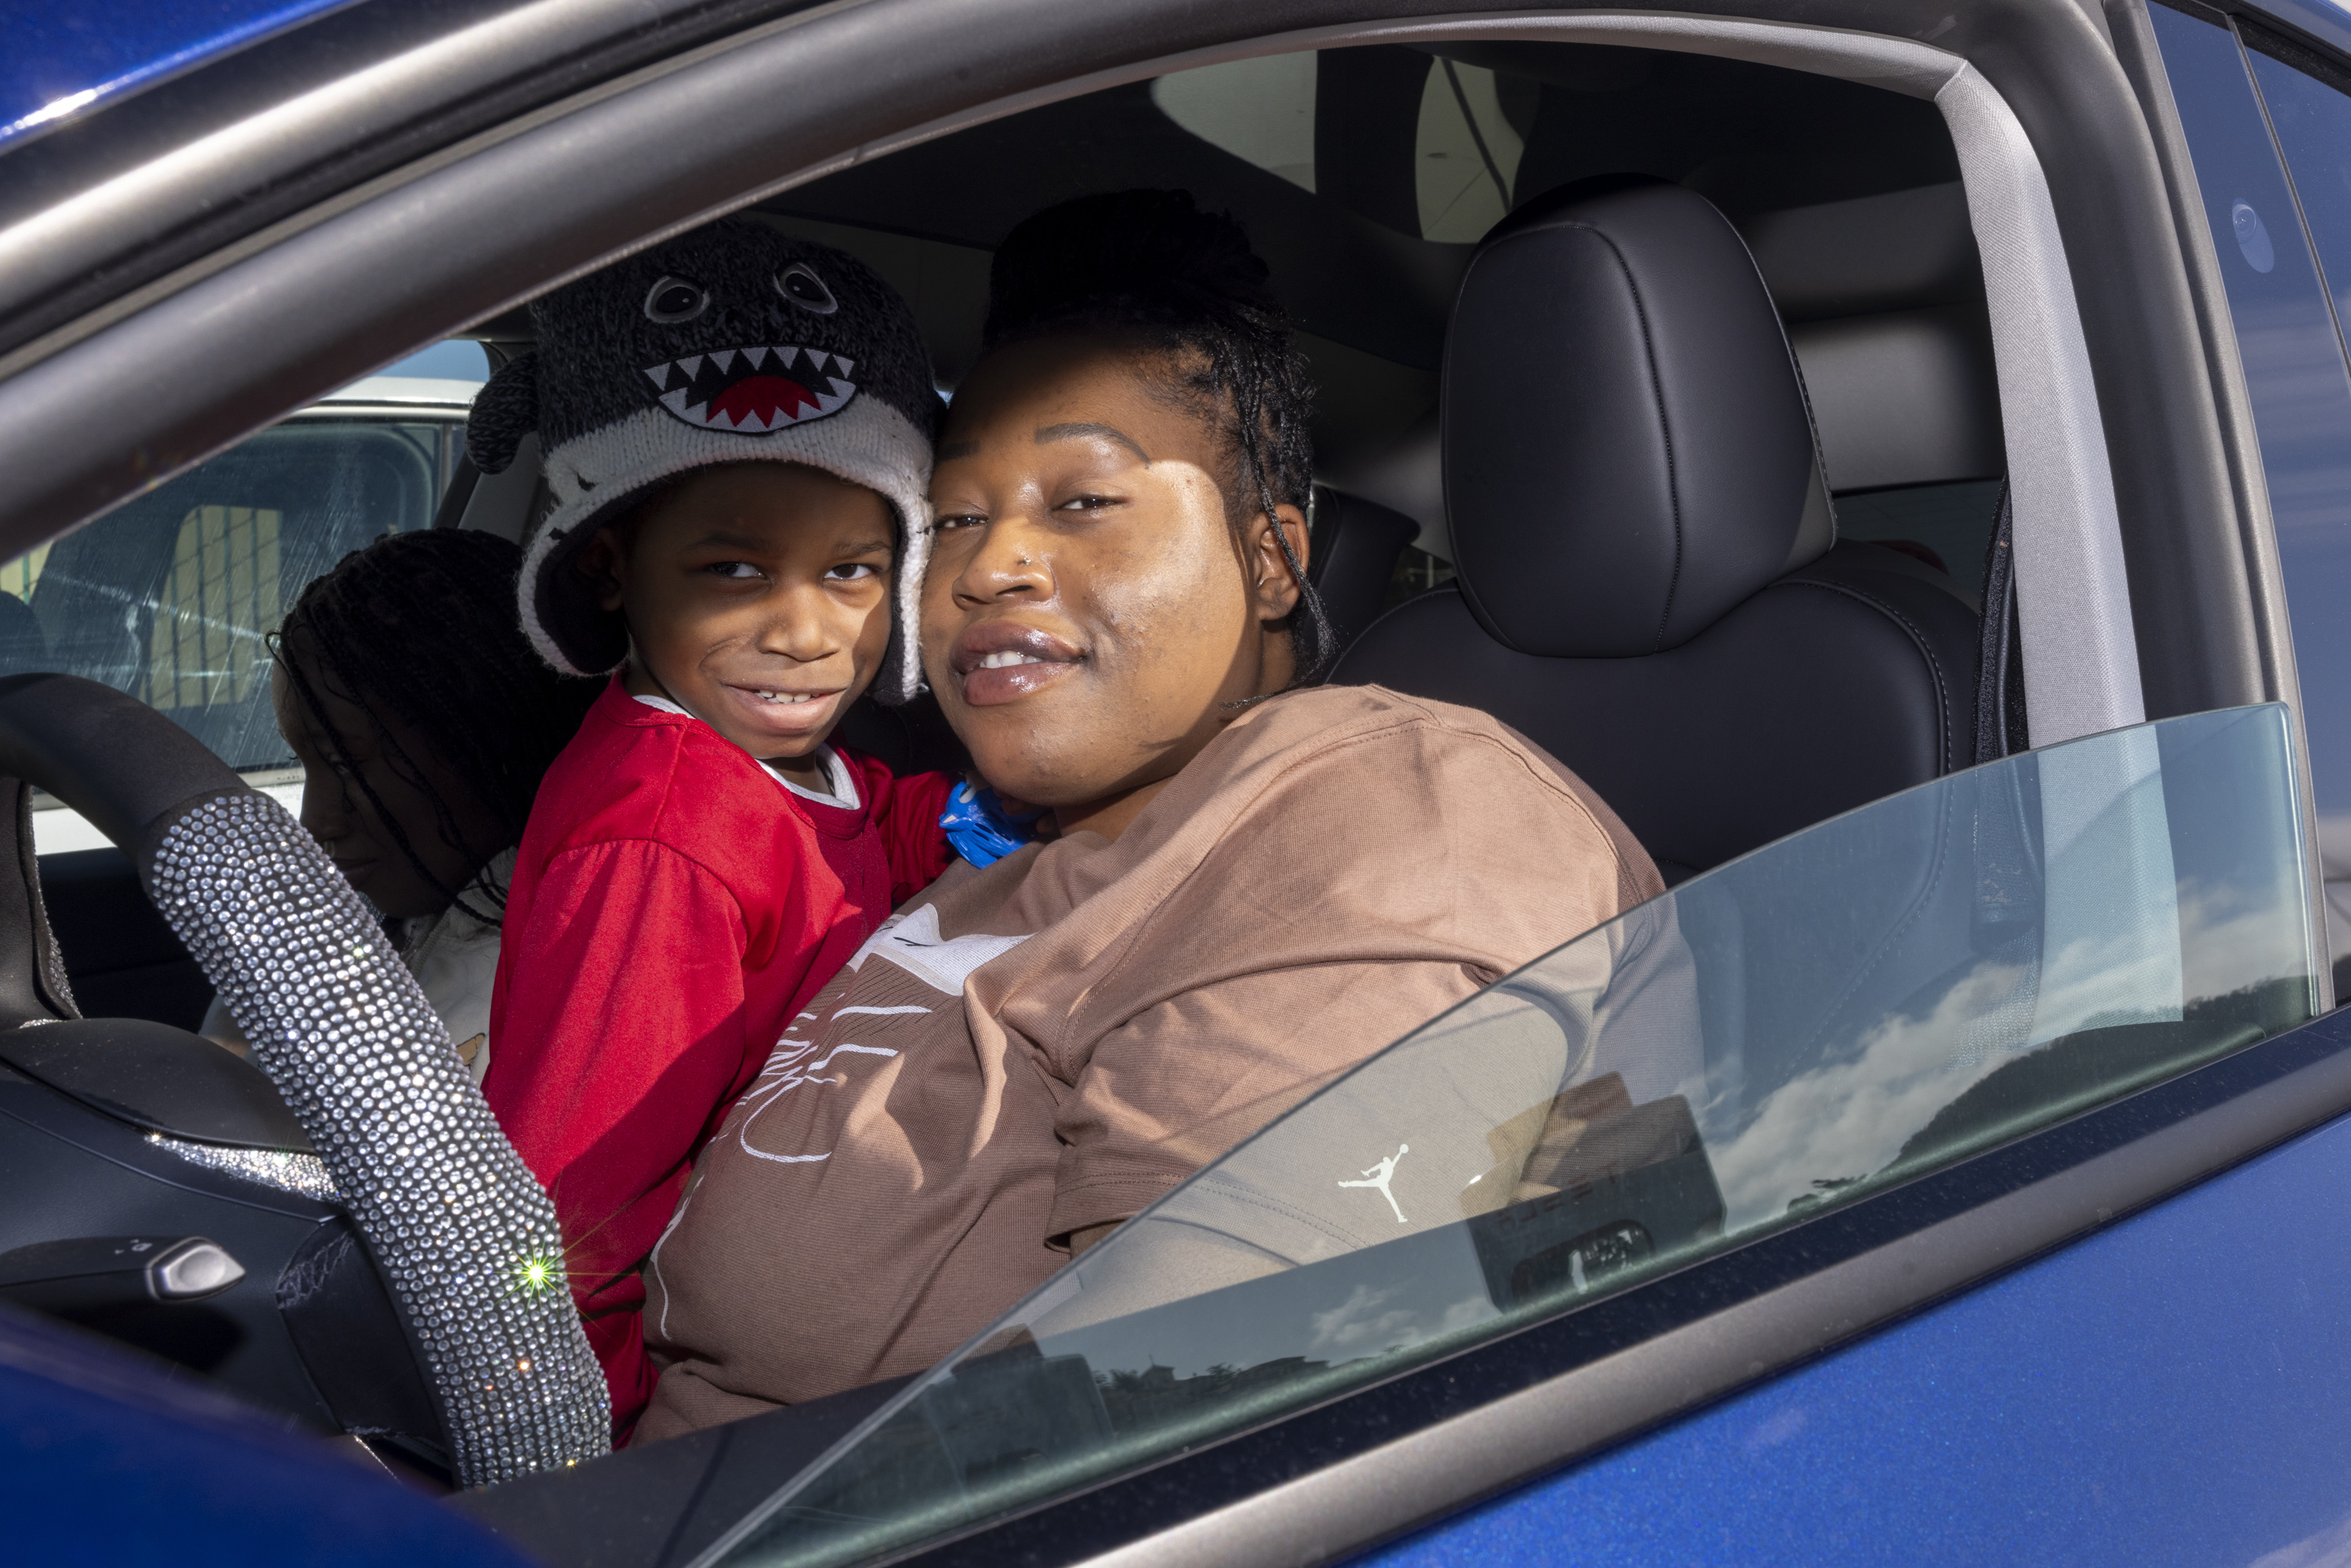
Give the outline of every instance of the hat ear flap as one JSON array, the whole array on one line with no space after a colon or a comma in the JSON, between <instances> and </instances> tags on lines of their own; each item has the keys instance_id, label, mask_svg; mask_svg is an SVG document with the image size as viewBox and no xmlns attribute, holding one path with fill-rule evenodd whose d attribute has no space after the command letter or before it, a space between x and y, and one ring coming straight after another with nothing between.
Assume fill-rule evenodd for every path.
<instances>
[{"instance_id":1,"label":"hat ear flap","mask_svg":"<svg viewBox=\"0 0 2351 1568\"><path fill-rule=\"evenodd\" d=\"M473 402L466 427L466 453L476 468L485 475L499 474L511 465L523 437L538 428L538 352L531 350L509 361L489 380Z\"/></svg>"}]
</instances>

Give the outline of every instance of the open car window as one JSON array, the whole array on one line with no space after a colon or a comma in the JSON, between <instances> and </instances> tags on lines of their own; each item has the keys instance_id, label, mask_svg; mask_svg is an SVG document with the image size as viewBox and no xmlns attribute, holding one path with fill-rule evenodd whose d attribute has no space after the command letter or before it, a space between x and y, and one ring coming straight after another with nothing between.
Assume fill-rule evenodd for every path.
<instances>
[{"instance_id":1,"label":"open car window","mask_svg":"<svg viewBox=\"0 0 2351 1568\"><path fill-rule=\"evenodd\" d=\"M2307 1020L2317 998L2287 710L2273 705L2172 719L2015 757L1882 800L1716 869L1541 957L1331 1083L1082 1256L774 1496L704 1561L809 1565L843 1563L975 1527L1510 1333L2063 1119Z\"/></svg>"},{"instance_id":2,"label":"open car window","mask_svg":"<svg viewBox=\"0 0 2351 1568\"><path fill-rule=\"evenodd\" d=\"M270 708L268 639L309 582L383 534L430 527L462 447L464 413L488 371L479 344L452 340L350 386L78 529L0 566L0 675L46 670L84 676L127 692L176 720L239 772L274 774L256 782L286 789L299 782ZM77 815L44 797L35 814L39 852L48 853L99 847L107 841Z\"/></svg>"}]
</instances>

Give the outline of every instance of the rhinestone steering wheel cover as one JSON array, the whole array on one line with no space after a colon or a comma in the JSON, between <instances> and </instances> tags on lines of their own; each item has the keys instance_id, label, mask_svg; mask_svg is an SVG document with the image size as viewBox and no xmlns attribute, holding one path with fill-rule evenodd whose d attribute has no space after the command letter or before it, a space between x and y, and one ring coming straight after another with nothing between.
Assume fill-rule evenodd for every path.
<instances>
[{"instance_id":1,"label":"rhinestone steering wheel cover","mask_svg":"<svg viewBox=\"0 0 2351 1568\"><path fill-rule=\"evenodd\" d=\"M610 1397L567 1289L559 1231L549 1198L508 1143L455 1051L444 1027L359 897L308 833L277 802L258 793L221 793L191 804L151 840L150 896L208 977L311 1141L385 1277L420 1354L463 1486L483 1486L590 1459L610 1451Z\"/></svg>"}]
</instances>

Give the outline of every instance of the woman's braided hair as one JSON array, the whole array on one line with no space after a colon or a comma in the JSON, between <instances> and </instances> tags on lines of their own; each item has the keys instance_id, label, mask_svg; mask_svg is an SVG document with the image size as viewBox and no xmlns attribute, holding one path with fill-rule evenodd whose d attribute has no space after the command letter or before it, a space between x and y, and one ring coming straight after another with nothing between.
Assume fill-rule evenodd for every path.
<instances>
[{"instance_id":1,"label":"woman's braided hair","mask_svg":"<svg viewBox=\"0 0 2351 1568\"><path fill-rule=\"evenodd\" d=\"M1097 331L1130 338L1170 366L1174 388L1226 434L1228 460L1223 491L1237 538L1248 520L1286 503L1306 511L1313 476L1309 425L1313 392L1285 311L1240 225L1228 215L1206 214L1182 191L1134 190L1079 198L1037 213L1017 226L994 255L983 350L1063 331ZM1317 678L1336 653L1332 628L1284 529L1274 533L1301 594L1290 622L1300 685Z\"/></svg>"},{"instance_id":2,"label":"woman's braided hair","mask_svg":"<svg viewBox=\"0 0 2351 1568\"><path fill-rule=\"evenodd\" d=\"M444 841L484 863L519 841L539 783L601 690L601 683L559 675L532 651L517 621L515 593L523 554L513 542L480 530L437 529L389 535L350 555L304 590L277 638L278 658L319 736L418 874L475 918L495 925L507 894L486 871L463 888L447 887L431 872L331 728L310 673L369 714L387 765L433 802ZM465 843L455 813L417 757L402 746L387 717L421 743L444 773L459 779L496 822L501 841L486 846ZM484 899L486 910L464 902L467 892Z\"/></svg>"}]
</instances>

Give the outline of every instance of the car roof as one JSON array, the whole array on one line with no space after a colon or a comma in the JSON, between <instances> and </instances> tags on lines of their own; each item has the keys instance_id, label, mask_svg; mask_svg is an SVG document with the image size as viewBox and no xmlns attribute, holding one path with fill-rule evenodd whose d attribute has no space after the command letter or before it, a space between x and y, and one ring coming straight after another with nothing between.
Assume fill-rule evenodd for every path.
<instances>
[{"instance_id":1,"label":"car roof","mask_svg":"<svg viewBox=\"0 0 2351 1568\"><path fill-rule=\"evenodd\" d=\"M11 47L0 57L0 144L28 137L85 110L99 107L328 12L352 4L355 0L225 0L202 5L182 2L110 7L103 27L94 27L75 9L27 4L11 5L0 13Z\"/></svg>"}]
</instances>

